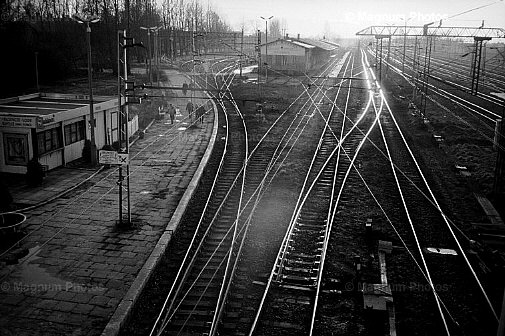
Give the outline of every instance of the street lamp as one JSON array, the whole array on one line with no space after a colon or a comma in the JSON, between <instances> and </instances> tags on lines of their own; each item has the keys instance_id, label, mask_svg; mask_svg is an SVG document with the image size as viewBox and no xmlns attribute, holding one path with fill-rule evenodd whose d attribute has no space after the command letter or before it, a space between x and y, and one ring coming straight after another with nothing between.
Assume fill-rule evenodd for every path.
<instances>
[{"instance_id":1,"label":"street lamp","mask_svg":"<svg viewBox=\"0 0 505 336\"><path fill-rule=\"evenodd\" d=\"M89 97L90 121L91 130L90 133L91 151L90 155L91 165L94 166L97 164L97 152L95 140L95 126L94 109L93 102L92 79L92 70L91 47L91 28L90 24L99 22L101 17L95 16L90 16L83 18L77 15L73 15L72 19L81 24L86 24L86 33L88 57L88 75Z\"/></svg>"},{"instance_id":2,"label":"street lamp","mask_svg":"<svg viewBox=\"0 0 505 336\"><path fill-rule=\"evenodd\" d=\"M151 54L151 37L150 39L151 32L158 32L156 31L162 27L155 27L157 26L149 27L142 27L141 25L140 29L145 30L147 31L148 41L148 59L149 57L148 64L148 69L149 81L152 85L152 73ZM157 52L156 49L155 52ZM156 39L155 42L156 44Z\"/></svg>"},{"instance_id":3,"label":"street lamp","mask_svg":"<svg viewBox=\"0 0 505 336\"><path fill-rule=\"evenodd\" d=\"M268 17L270 18L265 18L261 16L260 18L264 20L265 22L265 83L267 82L268 76L268 54L267 50L268 46L268 21L274 17L272 16Z\"/></svg>"},{"instance_id":4,"label":"street lamp","mask_svg":"<svg viewBox=\"0 0 505 336\"><path fill-rule=\"evenodd\" d=\"M404 73L405 67L406 48L406 34L407 22L410 21L413 17L408 18L410 19L405 20L405 18L399 18L405 23L404 26L404 35L403 52L402 69L402 73Z\"/></svg>"}]
</instances>

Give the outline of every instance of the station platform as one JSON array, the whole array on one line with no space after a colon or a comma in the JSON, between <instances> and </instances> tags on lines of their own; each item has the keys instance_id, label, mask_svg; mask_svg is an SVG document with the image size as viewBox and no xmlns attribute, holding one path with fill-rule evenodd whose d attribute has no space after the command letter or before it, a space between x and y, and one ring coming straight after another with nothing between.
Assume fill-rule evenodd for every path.
<instances>
[{"instance_id":1,"label":"station platform","mask_svg":"<svg viewBox=\"0 0 505 336\"><path fill-rule=\"evenodd\" d=\"M0 335L85 335L116 334L147 280L151 270L155 266L178 223L196 187L213 147L217 132L217 116L207 115L203 123L192 125L185 111L186 98L181 98L182 92L173 92L177 97L169 99L180 111L173 126L167 114L165 119L155 121L146 131L145 136L130 147L130 183L132 226L118 226L118 173L116 167L93 169L79 167L59 168L49 172L42 185L34 189L25 188L23 178L2 178L10 191L16 207L26 209L20 212L27 216L18 234L20 240L11 250L1 245L5 237L0 235ZM167 70L168 82L163 85L180 86L189 81L185 75L175 70ZM194 98L199 104L206 103L203 98Z\"/></svg>"}]
</instances>

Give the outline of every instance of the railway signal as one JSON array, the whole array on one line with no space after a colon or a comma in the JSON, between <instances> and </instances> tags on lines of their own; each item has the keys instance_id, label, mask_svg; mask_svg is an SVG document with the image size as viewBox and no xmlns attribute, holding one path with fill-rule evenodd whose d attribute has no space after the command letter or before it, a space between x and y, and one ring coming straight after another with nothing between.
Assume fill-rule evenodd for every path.
<instances>
[{"instance_id":1,"label":"railway signal","mask_svg":"<svg viewBox=\"0 0 505 336\"><path fill-rule=\"evenodd\" d=\"M119 145L118 156L122 158L124 163L119 166L119 174L117 183L119 187L119 220L118 222L120 226L131 224L130 182L130 173L128 156L129 154L128 114L129 104L136 103L135 94L132 95L128 92L134 92L136 87L132 81L128 81L128 62L127 49L134 47L140 47L145 48L142 43L135 43L133 38L127 36L126 30L120 30L118 33L117 47L118 63L118 107L119 111L118 116L118 141ZM126 201L127 207L123 209L123 191L126 191ZM127 216L126 221L123 217L123 210L127 211ZM123 176L123 164L126 169L126 176ZM123 186L123 182L126 177L126 187ZM143 84L137 87L146 88ZM121 75L123 69L123 78ZM140 99L137 101L140 103Z\"/></svg>"}]
</instances>

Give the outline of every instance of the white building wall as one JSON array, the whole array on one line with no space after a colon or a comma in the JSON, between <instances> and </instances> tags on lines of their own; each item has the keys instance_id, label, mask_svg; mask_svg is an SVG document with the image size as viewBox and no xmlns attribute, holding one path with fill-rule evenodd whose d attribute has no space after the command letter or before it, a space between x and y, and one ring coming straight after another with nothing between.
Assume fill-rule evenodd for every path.
<instances>
[{"instance_id":1,"label":"white building wall","mask_svg":"<svg viewBox=\"0 0 505 336\"><path fill-rule=\"evenodd\" d=\"M82 106L82 107L60 113L55 113L52 115L53 119L42 128L37 129L38 132L56 127L61 128L62 143L63 147L41 155L38 161L49 169L53 169L66 163L82 157L82 150L84 146L85 140L78 141L72 144L66 145L65 140L64 125L70 124L80 120L85 120L85 138L90 140L91 128L90 130L89 106ZM106 143L110 144L117 139L117 120L118 100L110 100L108 101L96 104L94 113L96 122L95 135L95 142L98 149L102 148ZM22 164L6 163L6 147L4 143L4 133L10 134L14 134L14 138L22 138L26 145L23 149L29 160L33 157L33 142L30 128L12 127L6 127L2 126L0 129L0 171L5 172L22 174L26 173L26 163ZM138 117L129 123L131 135L138 130ZM50 98L84 99L82 97L67 95L46 95ZM14 143L11 148L16 147L15 141L10 141ZM21 151L21 149L16 149L13 151Z\"/></svg>"},{"instance_id":2,"label":"white building wall","mask_svg":"<svg viewBox=\"0 0 505 336\"><path fill-rule=\"evenodd\" d=\"M82 157L82 151L84 146L85 140L82 140L71 144L64 147L64 153L65 163L67 163L75 160L81 157Z\"/></svg>"},{"instance_id":3,"label":"white building wall","mask_svg":"<svg viewBox=\"0 0 505 336\"><path fill-rule=\"evenodd\" d=\"M42 154L39 159L40 164L44 166L47 166L47 169L50 170L60 166L63 165L63 148L62 148L55 150L48 153Z\"/></svg>"}]
</instances>

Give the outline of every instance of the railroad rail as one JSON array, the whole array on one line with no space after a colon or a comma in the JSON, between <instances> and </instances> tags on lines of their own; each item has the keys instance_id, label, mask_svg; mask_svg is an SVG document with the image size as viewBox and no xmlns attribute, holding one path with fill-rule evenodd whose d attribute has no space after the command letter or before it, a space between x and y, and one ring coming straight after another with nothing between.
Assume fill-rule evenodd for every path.
<instances>
[{"instance_id":1,"label":"railroad rail","mask_svg":"<svg viewBox=\"0 0 505 336\"><path fill-rule=\"evenodd\" d=\"M207 207L200 221L210 220L210 224L199 225L198 231L205 231L199 234L195 233L194 242L186 254L195 256L189 260L188 256L179 271L180 275L172 287L171 291L153 329L151 334L159 334L165 332L215 333L215 327L223 311L220 307L225 300L230 282L245 234L247 221L243 222L238 222L240 204L234 206L234 200L241 202L244 195L244 179L247 174L245 169L246 161L233 161L224 163L219 175L216 185L208 199L219 205L212 208ZM265 168L271 167L268 157L278 152L269 146L261 146L254 149L254 156L248 160L256 173L249 177L247 183L249 201L257 191L254 180L261 180L260 176L264 176ZM227 117L241 114L228 91L217 98L223 110L227 112ZM243 142L247 147L247 138L238 133L225 138L238 142ZM216 85L218 76L224 81L226 70L233 66L226 66L215 73ZM233 77L229 75L223 86L229 86ZM226 148L225 153L229 152L244 153L244 151L230 149ZM227 129L238 129L236 125L232 125L228 122ZM223 180L228 182L223 185L218 182ZM222 195L217 195L212 195L215 190ZM238 184L239 176L242 176L242 182ZM297 129L289 126L288 131ZM237 184L241 186L238 192Z\"/></svg>"},{"instance_id":2,"label":"railroad rail","mask_svg":"<svg viewBox=\"0 0 505 336\"><path fill-rule=\"evenodd\" d=\"M247 130L242 116L239 110L224 99L223 93L217 99L224 113L226 122L222 127L226 128L225 145L218 174L212 185L212 189L201 217L191 245L182 264L175 281L153 328L151 334L159 335L164 332L177 334L181 332L207 334L212 326L214 313L220 304L220 293L229 275L234 240L237 228L236 221L241 206L244 184L244 167L248 153L247 140ZM222 84L226 89L230 82L226 82Z\"/></svg>"},{"instance_id":3,"label":"railroad rail","mask_svg":"<svg viewBox=\"0 0 505 336\"><path fill-rule=\"evenodd\" d=\"M374 96L370 89L368 104L358 113L355 108L348 111L351 80L343 102L337 102L338 94L332 105L332 110L326 120L326 126L319 143L318 148L313 157L311 168L306 176L306 186L300 194L299 202L293 214L290 226L285 236L264 292L262 300L249 334L313 334L318 298L320 293L322 273L330 235L332 228L332 218L337 210L341 194L352 165L355 161L360 147L364 140L363 136L373 123L366 117ZM350 57L343 72L344 76L350 72L349 78L353 77L354 58ZM344 106L343 111L338 106ZM352 68L347 69L350 63Z\"/></svg>"}]
</instances>

